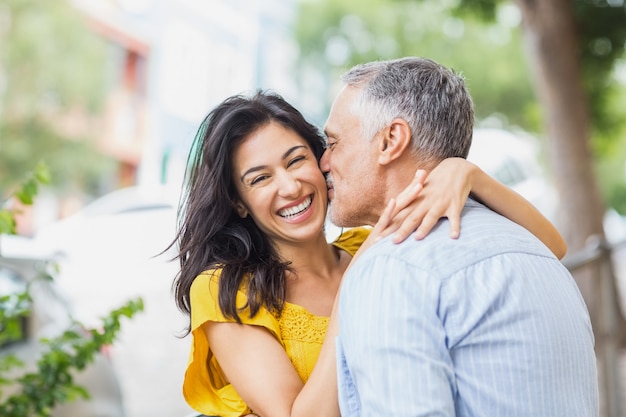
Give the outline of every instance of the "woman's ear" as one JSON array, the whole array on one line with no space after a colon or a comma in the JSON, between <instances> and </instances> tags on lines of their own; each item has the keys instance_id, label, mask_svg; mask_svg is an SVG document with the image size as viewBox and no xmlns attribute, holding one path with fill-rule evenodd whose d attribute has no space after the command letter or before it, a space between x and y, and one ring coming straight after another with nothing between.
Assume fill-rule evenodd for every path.
<instances>
[{"instance_id":1,"label":"woman's ear","mask_svg":"<svg viewBox=\"0 0 626 417\"><path fill-rule=\"evenodd\" d=\"M382 165L386 165L401 157L408 148L410 148L411 140L411 128L405 120L396 117L383 132L379 145L379 153L378 162Z\"/></svg>"},{"instance_id":2,"label":"woman's ear","mask_svg":"<svg viewBox=\"0 0 626 417\"><path fill-rule=\"evenodd\" d=\"M235 203L235 208L238 214L241 218L245 218L247 217L249 213L246 207L239 201Z\"/></svg>"}]
</instances>

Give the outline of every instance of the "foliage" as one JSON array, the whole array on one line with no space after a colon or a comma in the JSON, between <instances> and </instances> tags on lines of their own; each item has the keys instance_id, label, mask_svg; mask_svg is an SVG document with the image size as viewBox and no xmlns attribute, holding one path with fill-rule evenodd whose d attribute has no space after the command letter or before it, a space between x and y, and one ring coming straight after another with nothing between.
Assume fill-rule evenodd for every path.
<instances>
[{"instance_id":1,"label":"foliage","mask_svg":"<svg viewBox=\"0 0 626 417\"><path fill-rule=\"evenodd\" d=\"M10 109L12 114L40 114L42 111L61 106L66 108L76 104L82 104L91 109L98 109L101 104L103 89L106 84L104 74L100 68L105 62L106 52L104 43L85 27L85 20L68 0L45 2L37 0L3 0L1 9L3 46L1 58L3 75L9 82L4 87L2 105L5 110Z\"/></svg>"},{"instance_id":2,"label":"foliage","mask_svg":"<svg viewBox=\"0 0 626 417\"><path fill-rule=\"evenodd\" d=\"M104 346L109 345L115 340L121 327L120 321L122 317L130 318L137 312L143 310L143 304L141 299L136 299L111 312L103 321L102 330L92 329L85 334L77 324L77 330L69 329L59 336L51 339L43 339L42 342L48 346L48 351L38 360L36 372L29 372L12 381L0 378L0 385L13 385L18 384L21 388L19 392L4 399L0 398L0 415L10 417L49 416L53 406L80 398L89 399L89 393L81 386L74 384L72 374L73 370L82 370L92 362L95 356ZM12 367L22 365L15 357L11 356L0 359L0 375ZM23 309L15 312L19 315L7 318L2 316L2 321L19 318L24 313ZM0 303L5 301L3 296Z\"/></svg>"},{"instance_id":3,"label":"foliage","mask_svg":"<svg viewBox=\"0 0 626 417\"><path fill-rule=\"evenodd\" d=\"M89 139L69 139L59 134L46 121L34 118L29 120L22 120L14 122L3 121L0 115L0 183L0 198L3 191L17 182L19 173L23 172L25 166L30 166L35 161L45 159L52 178L50 186L62 194L66 190L78 189L93 192L97 191L99 186L99 180L103 173L113 172L114 166L113 160L98 153Z\"/></svg>"},{"instance_id":4,"label":"foliage","mask_svg":"<svg viewBox=\"0 0 626 417\"><path fill-rule=\"evenodd\" d=\"M496 25L488 25L476 18L467 15L462 19L450 12L453 2L428 0L419 1L349 0L338 1L328 0L301 2L296 34L301 50L301 68L312 67L310 71L298 71L304 74L323 71L332 82L337 82L340 74L352 65L370 60L387 59L403 56L428 56L463 73L475 102L477 118L483 119L495 113L512 124L536 131L539 127L536 115L536 105L520 40L520 32L505 19ZM328 110L328 105L320 114L318 122L323 122ZM301 81L305 89L307 81Z\"/></svg>"},{"instance_id":5,"label":"foliage","mask_svg":"<svg viewBox=\"0 0 626 417\"><path fill-rule=\"evenodd\" d=\"M85 20L68 0L56 1L24 0L3 0L0 5L0 92L0 196L6 193L6 189L17 182L25 166L32 166L33 162L46 158L53 180L50 185L57 189L73 187L93 189L100 172L111 172L112 162L98 154L93 145L93 135L98 129L84 129L87 133L74 131L66 126L75 114L85 115L86 120L102 106L107 81L105 77L107 49L103 41L85 27Z\"/></svg>"},{"instance_id":6,"label":"foliage","mask_svg":"<svg viewBox=\"0 0 626 417\"><path fill-rule=\"evenodd\" d=\"M581 48L581 56L587 89L590 95L590 106L596 134L610 131L623 124L623 106L615 107L611 105L613 95L620 89L616 78L611 75L617 61L626 57L625 49L626 45L626 7L610 7L601 1L595 2L578 0L574 2L578 23ZM624 91L623 85L620 91Z\"/></svg>"},{"instance_id":7,"label":"foliage","mask_svg":"<svg viewBox=\"0 0 626 417\"><path fill-rule=\"evenodd\" d=\"M626 8L622 5L611 5L611 2L604 1L574 0L572 4L577 21L581 58L584 74L584 80L590 103L590 108L594 129L594 136L596 141L610 141L621 140L620 136L610 135L613 130L622 128L624 124L623 106L614 106L612 99L614 95L624 91L626 87L620 86L616 78L611 75L617 61L626 56L625 50L626 42ZM497 15L498 7L508 2L504 0L460 0L455 12L461 15L471 14L479 16L486 21L494 21ZM597 144L595 150L601 150L603 144Z\"/></svg>"},{"instance_id":8,"label":"foliage","mask_svg":"<svg viewBox=\"0 0 626 417\"><path fill-rule=\"evenodd\" d=\"M39 359L35 371L21 373L16 376L14 371L26 365L14 355L0 356L0 415L4 417L48 417L55 406L81 398L89 400L89 392L83 387L74 383L73 373L84 369L94 360L95 356L104 347L113 343L120 330L122 317L132 318L134 314L143 310L143 302L139 297L112 311L104 318L100 329L87 329L75 320L72 326L56 337L39 341L48 347ZM0 295L0 347L22 339L22 322L30 314L32 299L29 291L35 280L28 284L25 292ZM15 198L25 205L31 205L40 185L48 183L50 179L46 164L40 163L31 174L26 177L11 198ZM0 234L15 234L15 211L3 206L0 210ZM42 280L53 280L53 275L48 271L43 271L37 279ZM11 395L3 395L3 387L10 387Z\"/></svg>"},{"instance_id":9,"label":"foliage","mask_svg":"<svg viewBox=\"0 0 626 417\"><path fill-rule=\"evenodd\" d=\"M623 104L626 97L626 82L618 78L614 73L616 66L623 65L626 58L626 6L607 1L574 0L572 4L577 25L584 85L589 101L589 108L592 124L592 146L599 175L601 188L607 205L622 213L626 213L626 204L624 190L626 190L626 168L624 164L626 153L623 143L626 136L626 121ZM457 11L470 11L479 13L485 20L492 20L503 0L461 0Z\"/></svg>"},{"instance_id":10,"label":"foliage","mask_svg":"<svg viewBox=\"0 0 626 417\"><path fill-rule=\"evenodd\" d=\"M39 163L35 168L33 172L28 175L22 182L20 186L13 194L18 201L25 205L32 205L34 198L38 192L40 185L48 184L50 181L50 175L47 166L43 163ZM18 214L15 209L4 207L0 207L0 234L16 234L16 226L15 215Z\"/></svg>"},{"instance_id":11,"label":"foliage","mask_svg":"<svg viewBox=\"0 0 626 417\"><path fill-rule=\"evenodd\" d=\"M31 304L31 299L28 292L4 295L0 296L0 328L2 331L0 334L0 347L13 341L18 340L22 337L21 330L20 319L28 315ZM21 362L17 361L10 357L5 357L0 359L0 376L14 364L21 364ZM6 379L0 378L0 386Z\"/></svg>"}]
</instances>

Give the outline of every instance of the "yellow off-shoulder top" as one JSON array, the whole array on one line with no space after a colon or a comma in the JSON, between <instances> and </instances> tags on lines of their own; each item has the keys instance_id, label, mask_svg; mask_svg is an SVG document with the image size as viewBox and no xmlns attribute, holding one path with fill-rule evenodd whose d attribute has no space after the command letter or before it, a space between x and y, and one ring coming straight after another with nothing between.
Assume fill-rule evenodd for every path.
<instances>
[{"instance_id":1,"label":"yellow off-shoulder top","mask_svg":"<svg viewBox=\"0 0 626 417\"><path fill-rule=\"evenodd\" d=\"M189 360L183 382L183 395L188 404L195 410L209 416L236 417L247 414L250 410L235 390L231 384L227 383L219 364L213 354L202 327L207 321L224 322L234 322L234 319L224 317L219 307L218 298L219 280L221 269L202 272L195 280L190 291L191 319L191 346ZM239 316L244 324L263 326L269 330L282 345L303 382L307 381L318 358L328 325L329 317L315 316L301 306L285 302L282 314L278 318L262 307L252 319L245 311ZM333 245L353 255L369 235L369 228L354 228L343 233ZM245 305L246 295L240 290L237 296L237 305Z\"/></svg>"}]
</instances>

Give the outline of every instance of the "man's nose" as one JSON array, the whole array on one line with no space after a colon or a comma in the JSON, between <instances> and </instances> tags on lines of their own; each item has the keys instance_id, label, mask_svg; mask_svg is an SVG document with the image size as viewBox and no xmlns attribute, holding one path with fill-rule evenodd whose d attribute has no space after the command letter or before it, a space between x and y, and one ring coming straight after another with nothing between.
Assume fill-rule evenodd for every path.
<instances>
[{"instance_id":1,"label":"man's nose","mask_svg":"<svg viewBox=\"0 0 626 417\"><path fill-rule=\"evenodd\" d=\"M329 164L329 153L330 153L329 149L326 149L322 155L320 159L319 165L322 172L326 173L330 171Z\"/></svg>"}]
</instances>

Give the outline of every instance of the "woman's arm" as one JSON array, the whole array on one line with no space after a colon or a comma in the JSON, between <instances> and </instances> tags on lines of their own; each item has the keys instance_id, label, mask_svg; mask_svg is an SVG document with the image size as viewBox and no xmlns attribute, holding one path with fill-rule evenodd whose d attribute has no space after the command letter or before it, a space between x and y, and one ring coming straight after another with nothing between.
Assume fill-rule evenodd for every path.
<instances>
[{"instance_id":1,"label":"woman's arm","mask_svg":"<svg viewBox=\"0 0 626 417\"><path fill-rule=\"evenodd\" d=\"M318 361L306 385L304 385L288 357L283 347L269 331L263 327L244 324L210 322L204 325L205 332L214 353L225 375L244 401L256 415L274 417L307 416L339 416L334 350L334 340L337 333L336 326L336 319L332 318L326 340L331 341L323 345Z\"/></svg>"},{"instance_id":2,"label":"woman's arm","mask_svg":"<svg viewBox=\"0 0 626 417\"><path fill-rule=\"evenodd\" d=\"M567 251L567 246L563 237L552 223L533 205L518 193L488 175L475 165L471 163L474 174L472 181L472 194L480 201L496 212L525 228L545 244L555 255L558 259L562 259Z\"/></svg>"},{"instance_id":3,"label":"woman's arm","mask_svg":"<svg viewBox=\"0 0 626 417\"><path fill-rule=\"evenodd\" d=\"M228 380L255 415L266 417L317 417L321 416L340 417L338 401L335 360L335 338L338 333L337 322L333 308L327 333L314 369L306 384L303 383L286 353L284 348L268 330L260 326L244 324L207 322L203 328L213 352Z\"/></svg>"},{"instance_id":4,"label":"woman's arm","mask_svg":"<svg viewBox=\"0 0 626 417\"><path fill-rule=\"evenodd\" d=\"M493 210L527 229L539 239L560 259L565 255L567 249L565 241L554 225L529 202L516 192L488 175L473 163L461 158L448 158L439 163L427 176L422 189L417 197L415 197L415 181L402 193L396 198L394 211L387 222L386 229L380 233L382 237L394 233L394 242L402 242L415 230L414 236L419 240L427 235L441 217L447 217L450 223L450 235L453 239L459 236L461 211L470 192L479 200ZM416 178L420 175L425 175L425 171L418 171Z\"/></svg>"}]
</instances>

